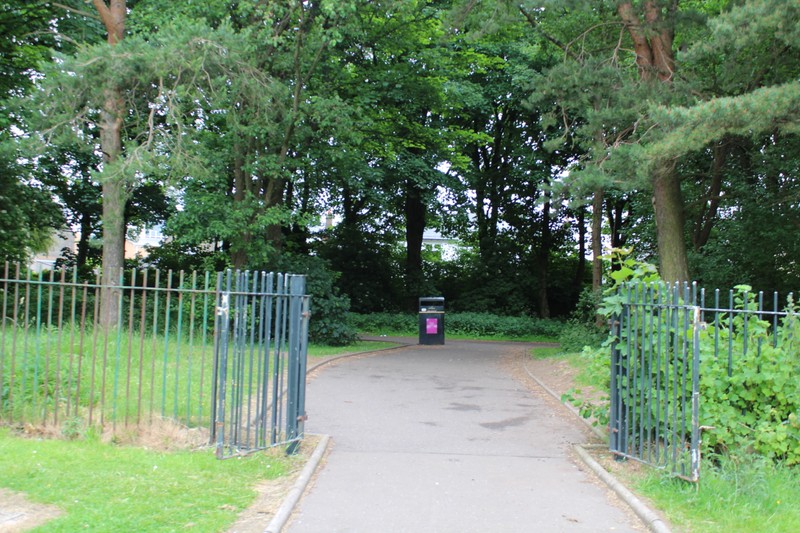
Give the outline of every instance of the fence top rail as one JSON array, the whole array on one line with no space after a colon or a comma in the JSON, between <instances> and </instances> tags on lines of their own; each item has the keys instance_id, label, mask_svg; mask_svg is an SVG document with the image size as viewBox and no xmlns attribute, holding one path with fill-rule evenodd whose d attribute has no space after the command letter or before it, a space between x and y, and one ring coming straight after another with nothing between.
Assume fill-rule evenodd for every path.
<instances>
[{"instance_id":1,"label":"fence top rail","mask_svg":"<svg viewBox=\"0 0 800 533\"><path fill-rule=\"evenodd\" d=\"M624 304L635 306L639 305L679 307L701 307L703 311L749 313L753 312L765 314L798 314L794 310L794 294L790 292L782 299L777 291L769 293L762 291L743 290L739 288L726 290L701 288L697 283L639 282L625 282L618 287L618 294L629 297L635 296L635 299L630 299ZM721 296L727 294L728 298L728 305L720 305Z\"/></svg>"},{"instance_id":2,"label":"fence top rail","mask_svg":"<svg viewBox=\"0 0 800 533\"><path fill-rule=\"evenodd\" d=\"M15 264L15 271L9 268L10 264L6 262L4 271L0 271L0 283L5 286L26 285L37 287L53 287L83 289L110 289L128 291L167 292L177 292L193 294L204 294L223 292L233 295L252 296L281 296L289 294L289 279L305 276L295 274L244 270L228 270L223 272L199 271L165 271L154 269L140 269L120 271L119 283L103 284L98 274L94 275L95 280L87 279L79 280L77 269L65 269L45 271L34 273ZM234 285L229 289L223 285L230 280ZM274 286L276 280L282 280L278 287ZM177 277L177 283L173 283Z\"/></svg>"}]
</instances>

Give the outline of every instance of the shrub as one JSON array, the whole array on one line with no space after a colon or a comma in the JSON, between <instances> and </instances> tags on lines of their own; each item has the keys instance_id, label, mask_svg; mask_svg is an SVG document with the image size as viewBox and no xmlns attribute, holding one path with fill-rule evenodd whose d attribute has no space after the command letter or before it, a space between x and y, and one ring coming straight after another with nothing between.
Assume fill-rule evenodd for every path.
<instances>
[{"instance_id":1,"label":"shrub","mask_svg":"<svg viewBox=\"0 0 800 533\"><path fill-rule=\"evenodd\" d=\"M608 336L608 329L604 327L599 327L593 323L587 323L574 319L570 319L562 328L561 332L558 336L558 342L563 352L568 353L582 352L585 349L598 348Z\"/></svg>"},{"instance_id":2,"label":"shrub","mask_svg":"<svg viewBox=\"0 0 800 533\"><path fill-rule=\"evenodd\" d=\"M755 453L766 458L789 465L800 464L800 383L796 378L800 370L800 322L797 315L798 311L791 298L785 315L779 323L773 324L760 318L757 303L747 295L752 291L748 285L737 286L732 311L718 315L712 324L699 333L700 357L700 425L706 427L702 441L703 454L745 455ZM636 370L641 377L632 393L658 398L660 393L655 388L663 377L687 372L688 363L684 356L677 355L662 364L644 364ZM646 338L619 338L609 335L601 348L585 348L581 355L586 366L596 367L607 377L609 373L610 349L619 343L648 343ZM630 282L652 283L658 281L654 267L625 258L612 277L617 283ZM584 413L605 421L608 417L608 404L590 405L575 391L571 391L567 399L580 406ZM691 384L685 383L672 390L671 412L683 412L692 395ZM622 296L616 292L616 285L605 293L601 310L609 317L622 310ZM671 331L677 340L691 346L691 332L667 325L665 331ZM654 331L653 320L666 320L666 315L654 315L645 319L646 310L639 320L648 321L650 332ZM682 426L670 429L679 435L688 429ZM651 291L661 291L661 285L649 285ZM632 416L646 416L635 411ZM641 294L635 290L628 294Z\"/></svg>"},{"instance_id":3,"label":"shrub","mask_svg":"<svg viewBox=\"0 0 800 533\"><path fill-rule=\"evenodd\" d=\"M790 300L787 314L773 333L769 322L760 319L755 312L746 315L738 314L730 320L722 318L701 334L701 372L700 381L703 403L701 424L714 428L704 433L706 451L738 453L745 450L752 450L768 458L791 465L800 463L800 383L796 380L800 369L800 361L798 357L800 324L793 304ZM747 303L746 294L751 287L739 286L736 300L739 310L755 311L755 303ZM725 344L732 357L717 357L716 344Z\"/></svg>"},{"instance_id":4,"label":"shrub","mask_svg":"<svg viewBox=\"0 0 800 533\"><path fill-rule=\"evenodd\" d=\"M350 303L347 297L340 294L334 286L336 274L328 268L327 262L317 257L286 254L270 265L275 271L282 271L306 275L306 291L311 297L311 317L309 325L309 340L315 343L336 346L343 346L357 341L357 332L350 324L347 317L349 313Z\"/></svg>"},{"instance_id":5,"label":"shrub","mask_svg":"<svg viewBox=\"0 0 800 533\"><path fill-rule=\"evenodd\" d=\"M564 326L557 320L526 317L511 317L494 315L486 313L445 313L445 329L447 333L467 336L484 337L528 338L534 336L556 339ZM372 313L360 315L351 315L351 324L360 331L374 333L388 332L409 335L416 335L418 331L418 314L388 313Z\"/></svg>"}]
</instances>

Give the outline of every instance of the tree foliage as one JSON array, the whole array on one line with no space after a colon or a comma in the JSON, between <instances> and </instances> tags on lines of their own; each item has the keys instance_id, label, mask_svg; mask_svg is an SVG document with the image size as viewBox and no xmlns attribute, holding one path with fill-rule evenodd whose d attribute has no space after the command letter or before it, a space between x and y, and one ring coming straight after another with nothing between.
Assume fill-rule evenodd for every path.
<instances>
[{"instance_id":1,"label":"tree foliage","mask_svg":"<svg viewBox=\"0 0 800 533\"><path fill-rule=\"evenodd\" d=\"M520 3L435 0L404 1L168 2L161 0L65 0L59 3L7 2L0 24L8 30L0 41L3 52L3 148L4 256L18 258L43 245L62 212L68 225L82 231L75 262L84 265L101 244L119 254L127 231L159 223L171 242L151 257L162 264L267 269L312 255L322 259L311 270L333 272L324 284L334 313L342 312L345 294L359 311L410 309L422 294L444 294L455 309L546 315L568 315L588 280L587 259L594 254L593 285L600 286L602 245L633 246L641 258L660 263L662 276L725 286L746 281L759 288L788 288L800 281L793 259L796 231L774 231L776 218L789 228L797 222L799 60L797 3L774 0L678 2L671 0L527 0ZM461 243L456 259L446 260L423 243L431 230ZM104 270L118 265L104 256ZM325 215L334 227L320 228ZM769 250L757 256L744 250Z\"/></svg>"}]
</instances>

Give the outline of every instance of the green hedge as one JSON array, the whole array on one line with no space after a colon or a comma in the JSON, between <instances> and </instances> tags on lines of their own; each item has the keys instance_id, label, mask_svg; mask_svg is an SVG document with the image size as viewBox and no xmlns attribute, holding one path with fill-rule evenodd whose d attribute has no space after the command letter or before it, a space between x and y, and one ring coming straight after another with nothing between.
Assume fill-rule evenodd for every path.
<instances>
[{"instance_id":1,"label":"green hedge","mask_svg":"<svg viewBox=\"0 0 800 533\"><path fill-rule=\"evenodd\" d=\"M445 313L445 333L452 335L462 335L479 338L490 337L517 338L521 339L535 337L551 339L557 338L564 327L562 323L556 320L531 317L520 317L500 316L487 313ZM362 333L405 335L414 336L418 335L418 314L388 313L354 314L350 313L350 324Z\"/></svg>"}]
</instances>

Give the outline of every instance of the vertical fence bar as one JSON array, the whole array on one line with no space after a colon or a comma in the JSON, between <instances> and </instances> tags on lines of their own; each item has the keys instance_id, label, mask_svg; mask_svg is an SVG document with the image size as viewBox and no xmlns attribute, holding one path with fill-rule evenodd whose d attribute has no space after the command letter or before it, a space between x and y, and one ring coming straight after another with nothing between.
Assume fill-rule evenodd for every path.
<instances>
[{"instance_id":1,"label":"vertical fence bar","mask_svg":"<svg viewBox=\"0 0 800 533\"><path fill-rule=\"evenodd\" d=\"M65 416L69 417L71 409L71 404L73 385L73 372L75 356L75 330L79 327L77 319L77 266L72 269L70 308L70 315L69 322L70 326L68 368L67 375L67 391L65 395Z\"/></svg>"},{"instance_id":2,"label":"vertical fence bar","mask_svg":"<svg viewBox=\"0 0 800 533\"><path fill-rule=\"evenodd\" d=\"M54 425L58 425L59 419L59 412L61 393L61 369L63 352L62 345L62 337L64 325L64 304L66 281L65 283L66 270L62 269L60 273L58 315L56 329L57 327L56 354L55 384L53 396L54 406L54 416L53 421Z\"/></svg>"},{"instance_id":3,"label":"vertical fence bar","mask_svg":"<svg viewBox=\"0 0 800 533\"><path fill-rule=\"evenodd\" d=\"M179 420L179 411L178 411L180 391L180 369L183 335L182 329L183 327L183 300L185 277L185 271L180 269L179 274L178 296L177 294L178 304L177 321L176 325L175 344L174 372L175 376L174 383L173 416L175 420Z\"/></svg>"},{"instance_id":4,"label":"vertical fence bar","mask_svg":"<svg viewBox=\"0 0 800 533\"><path fill-rule=\"evenodd\" d=\"M779 314L779 301L777 290L773 294L773 305L772 338L772 344L773 348L776 348L778 344L778 340L779 322L778 318Z\"/></svg>"},{"instance_id":5,"label":"vertical fence bar","mask_svg":"<svg viewBox=\"0 0 800 533\"><path fill-rule=\"evenodd\" d=\"M122 341L124 318L124 299L125 287L124 268L120 268L118 277L117 298L117 304L118 314L115 335L114 375L113 382L112 417L112 427L116 429L118 414L117 410L118 404L120 373L122 365Z\"/></svg>"},{"instance_id":6,"label":"vertical fence bar","mask_svg":"<svg viewBox=\"0 0 800 533\"><path fill-rule=\"evenodd\" d=\"M33 352L34 353L33 362L33 371L31 395L32 399L32 408L31 417L37 417L39 382L39 375L41 351L42 307L42 296L44 273L40 271L39 276L39 281L36 285L36 309L34 318L35 322L35 332Z\"/></svg>"},{"instance_id":7,"label":"vertical fence bar","mask_svg":"<svg viewBox=\"0 0 800 533\"><path fill-rule=\"evenodd\" d=\"M128 316L127 337L127 349L126 360L125 383L124 412L124 426L128 427L130 421L132 368L133 360L133 341L134 327L135 305L136 295L138 290L136 283L136 269L132 269L131 274ZM119 311L122 312L122 306Z\"/></svg>"},{"instance_id":8,"label":"vertical fence bar","mask_svg":"<svg viewBox=\"0 0 800 533\"><path fill-rule=\"evenodd\" d=\"M289 383L287 415L287 438L290 442L287 453L292 454L296 453L299 446L299 442L303 435L303 422L305 418L304 408L305 360L303 356L303 316L304 311L303 298L305 290L305 278L301 276L291 276L289 289L290 305L289 317L290 323L290 331L288 351L289 357Z\"/></svg>"},{"instance_id":9,"label":"vertical fence bar","mask_svg":"<svg viewBox=\"0 0 800 533\"><path fill-rule=\"evenodd\" d=\"M249 322L246 329L248 342L249 346L247 360L247 390L246 423L246 432L245 441L253 448L257 447L256 438L252 425L254 419L253 404L254 391L257 391L257 384L254 383L256 363L255 359L256 351L255 341L256 323L257 290L259 275L259 271L254 271L252 279L248 281L246 289L250 294L248 301L247 314L249 317Z\"/></svg>"},{"instance_id":10,"label":"vertical fence bar","mask_svg":"<svg viewBox=\"0 0 800 533\"><path fill-rule=\"evenodd\" d=\"M276 330L275 357L276 369L275 373L276 381L273 391L274 400L273 407L274 411L273 416L274 421L273 426L274 442L277 443L279 426L284 414L284 402L282 397L282 393L284 386L284 359L283 354L285 338L287 305L286 304L286 288L285 284L286 276L283 274L277 274L276 316L275 325Z\"/></svg>"},{"instance_id":11,"label":"vertical fence bar","mask_svg":"<svg viewBox=\"0 0 800 533\"><path fill-rule=\"evenodd\" d=\"M701 309L699 306L694 308L693 335L692 378L691 427L691 464L690 479L695 482L699 480L700 460L700 391L699 383L700 371L700 332L703 327L701 315Z\"/></svg>"},{"instance_id":12,"label":"vertical fence bar","mask_svg":"<svg viewBox=\"0 0 800 533\"><path fill-rule=\"evenodd\" d=\"M145 355L146 333L147 307L148 295L148 270L144 269L142 273L142 293L140 314L139 327L139 342L138 365L138 386L136 408L136 421L137 425L141 424L142 415L143 390Z\"/></svg>"},{"instance_id":13,"label":"vertical fence bar","mask_svg":"<svg viewBox=\"0 0 800 533\"><path fill-rule=\"evenodd\" d=\"M199 400L197 418L199 422L203 419L203 412L205 385L205 372L207 349L208 342L207 338L208 322L208 313L210 272L205 272L203 295L203 307L202 334L201 346L202 345L200 370L199 387ZM213 427L213 417L209 424Z\"/></svg>"},{"instance_id":14,"label":"vertical fence bar","mask_svg":"<svg viewBox=\"0 0 800 533\"><path fill-rule=\"evenodd\" d=\"M609 442L611 452L615 453L617 457L625 452L624 447L622 416L623 417L621 384L624 378L623 356L623 352L620 348L623 342L623 332L629 307L624 305L619 315L613 316L611 324L612 332L615 341L611 348L610 404L610 413L611 429ZM625 297L626 286L622 285L618 290L618 295L624 299Z\"/></svg>"},{"instance_id":15,"label":"vertical fence bar","mask_svg":"<svg viewBox=\"0 0 800 533\"><path fill-rule=\"evenodd\" d=\"M168 272L164 311L165 315L164 322L164 338L162 360L162 376L161 399L161 416L166 418L166 404L167 398L169 349L171 308L173 271L170 269Z\"/></svg>"},{"instance_id":16,"label":"vertical fence bar","mask_svg":"<svg viewBox=\"0 0 800 533\"><path fill-rule=\"evenodd\" d=\"M227 271L224 281L221 272L218 276L218 287L217 320L215 330L217 334L217 346L215 352L215 401L216 409L214 423L214 431L216 432L217 452L218 459L224 457L225 428L225 409L228 357L228 330L230 326L230 308L231 272ZM223 280L225 284L224 293L222 290Z\"/></svg>"},{"instance_id":17,"label":"vertical fence bar","mask_svg":"<svg viewBox=\"0 0 800 533\"><path fill-rule=\"evenodd\" d=\"M54 277L55 273L52 269L49 273L49 279L47 282L47 309L44 327L44 365L41 389L37 389L35 393L39 394L39 390L41 390L42 402L42 412L41 416L42 424L46 424L48 416L48 410L49 398L52 397L50 392L51 352L53 350L51 340L51 334L53 322L53 298L55 279Z\"/></svg>"},{"instance_id":18,"label":"vertical fence bar","mask_svg":"<svg viewBox=\"0 0 800 533\"><path fill-rule=\"evenodd\" d=\"M192 274L190 290L189 328L188 332L189 336L188 343L187 370L186 404L185 408L186 412L185 424L189 426L191 422L192 404L191 406L192 390L192 375L195 345L194 344L195 338L194 334L196 326L195 319L196 291L197 274L194 270Z\"/></svg>"},{"instance_id":19,"label":"vertical fence bar","mask_svg":"<svg viewBox=\"0 0 800 533\"><path fill-rule=\"evenodd\" d=\"M16 371L17 353L17 343L18 333L20 328L19 323L19 283L20 267L17 262L15 280L18 282L14 284L13 317L13 326L14 326L12 338L11 357L8 400L9 408L9 421L14 422L14 398Z\"/></svg>"},{"instance_id":20,"label":"vertical fence bar","mask_svg":"<svg viewBox=\"0 0 800 533\"><path fill-rule=\"evenodd\" d=\"M262 390L261 402L262 408L261 422L262 426L262 433L261 437L265 446L269 446L269 421L270 419L269 412L272 407L269 401L270 365L271 342L272 302L271 292L272 284L272 273L266 273L262 276L261 299L261 324L260 331L262 335L262 340L260 346L261 355L259 359L262 360L263 368L260 374L262 378L261 386Z\"/></svg>"},{"instance_id":21,"label":"vertical fence bar","mask_svg":"<svg viewBox=\"0 0 800 533\"><path fill-rule=\"evenodd\" d=\"M99 305L101 300L99 287L100 283L99 274L96 274L95 278L92 326L91 369L88 406L89 406L88 424L91 426L93 422L93 415L95 404L94 400L96 380L96 371L97 351L99 331Z\"/></svg>"},{"instance_id":22,"label":"vertical fence bar","mask_svg":"<svg viewBox=\"0 0 800 533\"><path fill-rule=\"evenodd\" d=\"M14 357L13 352L8 350L6 346L6 335L7 329L8 307L9 281L9 261L4 261L4 271L2 293L2 313L0 327L0 387L4 387L6 375L5 370L7 362ZM4 395L0 393L0 420L5 419L4 411L7 407L7 403L4 399ZM9 389L9 395L12 390Z\"/></svg>"},{"instance_id":23,"label":"vertical fence bar","mask_svg":"<svg viewBox=\"0 0 800 533\"><path fill-rule=\"evenodd\" d=\"M82 297L81 308L80 329L78 355L78 360L75 390L75 399L74 412L73 416L77 417L79 413L81 388L82 384L85 341L86 339L88 295L88 281L84 280L81 293ZM77 280L77 269L73 277Z\"/></svg>"},{"instance_id":24,"label":"vertical fence bar","mask_svg":"<svg viewBox=\"0 0 800 533\"><path fill-rule=\"evenodd\" d=\"M161 288L160 285L160 271L156 269L154 282L153 303L153 313L151 337L150 373L149 394L149 419L151 423L155 412L155 392L156 368L157 348L159 321L159 308Z\"/></svg>"}]
</instances>

